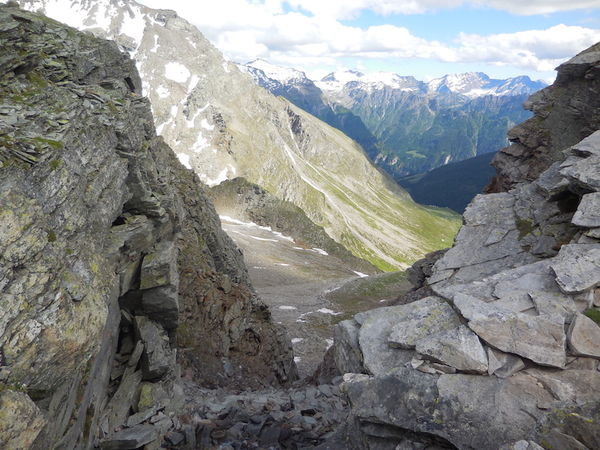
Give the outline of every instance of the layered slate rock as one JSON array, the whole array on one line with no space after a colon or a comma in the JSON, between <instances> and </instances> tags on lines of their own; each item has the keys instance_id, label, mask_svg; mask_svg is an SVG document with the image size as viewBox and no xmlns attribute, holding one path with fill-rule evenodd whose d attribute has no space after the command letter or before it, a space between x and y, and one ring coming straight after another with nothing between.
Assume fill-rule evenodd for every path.
<instances>
[{"instance_id":1,"label":"layered slate rock","mask_svg":"<svg viewBox=\"0 0 600 450\"><path fill-rule=\"evenodd\" d=\"M0 394L14 405L10 418L0 420L0 446L76 448L90 448L97 439L107 441L141 403L149 408L160 401L174 414L177 401L179 367L174 362L175 346L186 348L179 355L190 377L210 385L242 387L286 384L296 377L291 348L284 331L272 322L267 307L254 295L240 252L221 229L219 220L196 175L186 169L155 131L149 101L141 96L141 82L133 62L114 44L77 31L46 18L19 10L12 3L0 7L0 197Z\"/></svg>"},{"instance_id":2,"label":"layered slate rock","mask_svg":"<svg viewBox=\"0 0 600 450\"><path fill-rule=\"evenodd\" d=\"M600 206L599 162L600 154L600 103L596 94L600 88L600 48L597 44L560 67L556 84L530 97L529 106L536 113L533 119L517 127L509 136L513 144L495 159L499 174L492 187L500 192L477 196L465 211L464 223L452 248L439 257L429 272L419 277L416 292L434 293L437 300L451 307L460 325L441 331L402 323L402 316L378 309L355 318L358 326L369 324L373 339L368 348L359 341L357 349L365 356L373 349L395 363L369 377L346 375L344 384L352 406L350 422L358 448L401 448L408 441L424 446L434 443L444 448L479 449L517 448L596 449L600 432L598 349L600 339L598 287L600 283L600 234L596 216ZM403 306L409 310L412 305L416 324L427 319L418 314L432 296ZM383 346L387 344L403 344L403 349Z\"/></svg>"}]
</instances>

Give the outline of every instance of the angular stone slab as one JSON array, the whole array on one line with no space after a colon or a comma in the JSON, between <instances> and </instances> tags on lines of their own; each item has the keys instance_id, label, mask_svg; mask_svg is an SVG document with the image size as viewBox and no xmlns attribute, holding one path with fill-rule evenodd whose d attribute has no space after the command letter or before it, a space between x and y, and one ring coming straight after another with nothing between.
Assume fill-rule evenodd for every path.
<instances>
[{"instance_id":1,"label":"angular stone slab","mask_svg":"<svg viewBox=\"0 0 600 450\"><path fill-rule=\"evenodd\" d=\"M363 364L363 358L359 344L359 325L353 320L348 320L337 323L334 329L334 347L333 349L335 365L341 374L350 373L361 373L364 371Z\"/></svg>"},{"instance_id":2,"label":"angular stone slab","mask_svg":"<svg viewBox=\"0 0 600 450\"><path fill-rule=\"evenodd\" d=\"M367 372L373 375L383 375L392 369L401 367L412 358L413 352L406 350L390 348L387 341L390 333L393 326L407 314L408 308L413 304L395 306L380 308L370 311L364 320L359 332L359 343L361 351L363 355L363 363Z\"/></svg>"},{"instance_id":3,"label":"angular stone slab","mask_svg":"<svg viewBox=\"0 0 600 450\"><path fill-rule=\"evenodd\" d=\"M582 158L565 167L564 166L559 172L573 183L589 191L600 191L600 156L595 155L584 159Z\"/></svg>"},{"instance_id":4,"label":"angular stone slab","mask_svg":"<svg viewBox=\"0 0 600 450\"><path fill-rule=\"evenodd\" d=\"M572 353L579 356L588 356L600 359L600 327L593 320L582 314L576 314L568 330L568 346Z\"/></svg>"},{"instance_id":5,"label":"angular stone slab","mask_svg":"<svg viewBox=\"0 0 600 450\"><path fill-rule=\"evenodd\" d=\"M572 219L572 223L578 226L590 228L600 227L600 192L593 192L595 193L590 193L583 196L577 210Z\"/></svg>"},{"instance_id":6,"label":"angular stone slab","mask_svg":"<svg viewBox=\"0 0 600 450\"><path fill-rule=\"evenodd\" d=\"M501 319L511 314L512 311L494 303L497 302L485 302L472 296L466 294L458 293L453 297L453 302L464 318L468 320L473 320L495 318Z\"/></svg>"},{"instance_id":7,"label":"angular stone slab","mask_svg":"<svg viewBox=\"0 0 600 450\"><path fill-rule=\"evenodd\" d=\"M417 341L428 336L447 330L455 328L460 325L460 320L450 305L445 301L437 297L431 296L406 305L405 311L403 315L398 315L398 320L392 329L388 339L388 342L391 347L406 349L410 349L414 348Z\"/></svg>"},{"instance_id":8,"label":"angular stone slab","mask_svg":"<svg viewBox=\"0 0 600 450\"><path fill-rule=\"evenodd\" d=\"M145 256L142 264L140 285L141 289L149 289L157 287L172 285L176 286L179 282L179 277L177 269L177 258L178 252L174 241L163 241L157 245L155 251Z\"/></svg>"},{"instance_id":9,"label":"angular stone slab","mask_svg":"<svg viewBox=\"0 0 600 450\"><path fill-rule=\"evenodd\" d=\"M455 368L459 370L478 373L485 373L488 369L488 359L485 351L477 335L464 325L453 328L417 341L416 346L416 351L421 354L434 360Z\"/></svg>"},{"instance_id":10,"label":"angular stone slab","mask_svg":"<svg viewBox=\"0 0 600 450\"><path fill-rule=\"evenodd\" d=\"M142 354L141 362L143 373L143 379L148 380L160 378L166 374L171 368L175 366L175 356L173 350L170 349L168 337L160 325L143 316L135 316L134 323L136 336L144 343L144 350Z\"/></svg>"},{"instance_id":11,"label":"angular stone slab","mask_svg":"<svg viewBox=\"0 0 600 450\"><path fill-rule=\"evenodd\" d=\"M571 322L572 317L578 310L575 303L571 297L560 292L538 291L529 292L529 295L534 304L539 315L554 316L564 317L566 322Z\"/></svg>"},{"instance_id":12,"label":"angular stone slab","mask_svg":"<svg viewBox=\"0 0 600 450\"><path fill-rule=\"evenodd\" d=\"M558 317L536 316L531 316L520 313L514 313L501 317L478 318L469 322L469 327L480 337L490 345L505 352L517 354L542 365L564 368L566 361L566 336L564 330L564 320Z\"/></svg>"},{"instance_id":13,"label":"angular stone slab","mask_svg":"<svg viewBox=\"0 0 600 450\"><path fill-rule=\"evenodd\" d=\"M143 425L137 425L131 428L126 428L116 433L110 438L101 442L100 447L103 450L121 450L136 449L142 447L142 446L158 439L158 435L154 426L145 424Z\"/></svg>"},{"instance_id":14,"label":"angular stone slab","mask_svg":"<svg viewBox=\"0 0 600 450\"><path fill-rule=\"evenodd\" d=\"M587 402L600 402L600 372L587 370L575 370L553 371L536 368L527 369L523 372L534 377L543 385L545 389L551 392L554 397L560 401L565 402L580 404Z\"/></svg>"},{"instance_id":15,"label":"angular stone slab","mask_svg":"<svg viewBox=\"0 0 600 450\"><path fill-rule=\"evenodd\" d=\"M571 147L571 151L576 155L585 157L595 155L600 155L600 130L596 131L581 141L577 144Z\"/></svg>"},{"instance_id":16,"label":"angular stone slab","mask_svg":"<svg viewBox=\"0 0 600 450\"><path fill-rule=\"evenodd\" d=\"M566 293L579 293L596 286L600 285L600 244L571 244L562 246L557 257L555 257L551 265L556 275L556 280L562 291Z\"/></svg>"},{"instance_id":17,"label":"angular stone slab","mask_svg":"<svg viewBox=\"0 0 600 450\"><path fill-rule=\"evenodd\" d=\"M489 364L488 371L488 375L495 375L500 378L506 378L523 369L525 366L524 362L518 356L506 353L490 348L488 348L487 351Z\"/></svg>"}]
</instances>

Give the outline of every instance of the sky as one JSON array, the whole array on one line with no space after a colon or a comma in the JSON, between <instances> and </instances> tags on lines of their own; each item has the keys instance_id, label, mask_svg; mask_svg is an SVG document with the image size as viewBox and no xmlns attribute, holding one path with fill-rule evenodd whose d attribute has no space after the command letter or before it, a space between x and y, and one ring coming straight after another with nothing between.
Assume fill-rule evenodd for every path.
<instances>
[{"instance_id":1,"label":"sky","mask_svg":"<svg viewBox=\"0 0 600 450\"><path fill-rule=\"evenodd\" d=\"M175 9L180 16L195 24L214 45L230 60L242 63L261 58L278 65L304 70L310 78L319 79L332 71L350 69L368 72L384 71L413 76L424 81L451 73L484 72L496 79L522 75L552 83L555 77L554 67L600 40L600 0L199 0L137 0L151 8Z\"/></svg>"}]
</instances>

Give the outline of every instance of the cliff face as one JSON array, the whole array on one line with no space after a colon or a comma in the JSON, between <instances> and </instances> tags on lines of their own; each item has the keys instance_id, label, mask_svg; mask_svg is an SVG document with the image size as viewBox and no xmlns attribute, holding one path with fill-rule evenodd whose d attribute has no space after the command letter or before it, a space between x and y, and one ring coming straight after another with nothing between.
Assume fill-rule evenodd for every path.
<instances>
[{"instance_id":1,"label":"cliff face","mask_svg":"<svg viewBox=\"0 0 600 450\"><path fill-rule=\"evenodd\" d=\"M176 378L179 360L188 376L205 385L249 386L278 385L294 379L295 369L285 333L271 322L268 309L253 293L240 252L220 228L220 222L196 175L182 166L170 148L156 136L148 100L141 96L141 82L133 63L115 45L11 6L0 6L0 193L0 448L57 445L85 449L98 438L108 438L132 410L152 405Z\"/></svg>"},{"instance_id":2,"label":"cliff face","mask_svg":"<svg viewBox=\"0 0 600 450\"><path fill-rule=\"evenodd\" d=\"M597 44L559 67L556 85L532 96L529 103L537 115L513 131L512 138L518 141L498 156L496 162L509 162L499 170L495 186L509 191L477 196L465 210L463 224L453 247L412 271L420 280L420 291L430 295L408 304L372 310L340 323L335 330L334 360L345 379L353 416L348 425L347 441L357 448L420 448L431 443L445 448L480 449L591 449L600 447L600 177L600 108L597 93L600 76L600 52Z\"/></svg>"},{"instance_id":3,"label":"cliff face","mask_svg":"<svg viewBox=\"0 0 600 450\"><path fill-rule=\"evenodd\" d=\"M600 107L600 81L598 61L600 53L600 42L579 54L559 67L557 79L554 84L532 95L525 104L525 108L530 110L535 114L532 118L510 130L508 134L511 145L498 152L491 164L496 167L497 174L488 187L488 192L500 192L509 190L519 182L531 182L553 163L564 159L562 152L565 148L574 145L595 131L600 128L600 116L597 111Z\"/></svg>"}]
</instances>

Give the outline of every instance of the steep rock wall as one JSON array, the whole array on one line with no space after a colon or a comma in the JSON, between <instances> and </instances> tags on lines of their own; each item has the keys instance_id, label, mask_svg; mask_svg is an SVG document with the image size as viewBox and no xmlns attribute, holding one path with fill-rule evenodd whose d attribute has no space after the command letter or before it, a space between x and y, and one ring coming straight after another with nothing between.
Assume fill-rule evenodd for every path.
<instances>
[{"instance_id":1,"label":"steep rock wall","mask_svg":"<svg viewBox=\"0 0 600 450\"><path fill-rule=\"evenodd\" d=\"M241 253L220 228L220 222L196 175L182 166L168 146L156 136L148 100L141 96L141 83L133 62L113 44L9 5L0 7L0 163L0 415L0 447L9 448L60 446L88 449L97 438L108 439L132 410L153 405L160 383L175 383L178 373L176 355L188 375L202 384L244 387L287 383L295 378L295 368L285 332L271 322L268 308L256 297L247 277Z\"/></svg>"}]
</instances>

